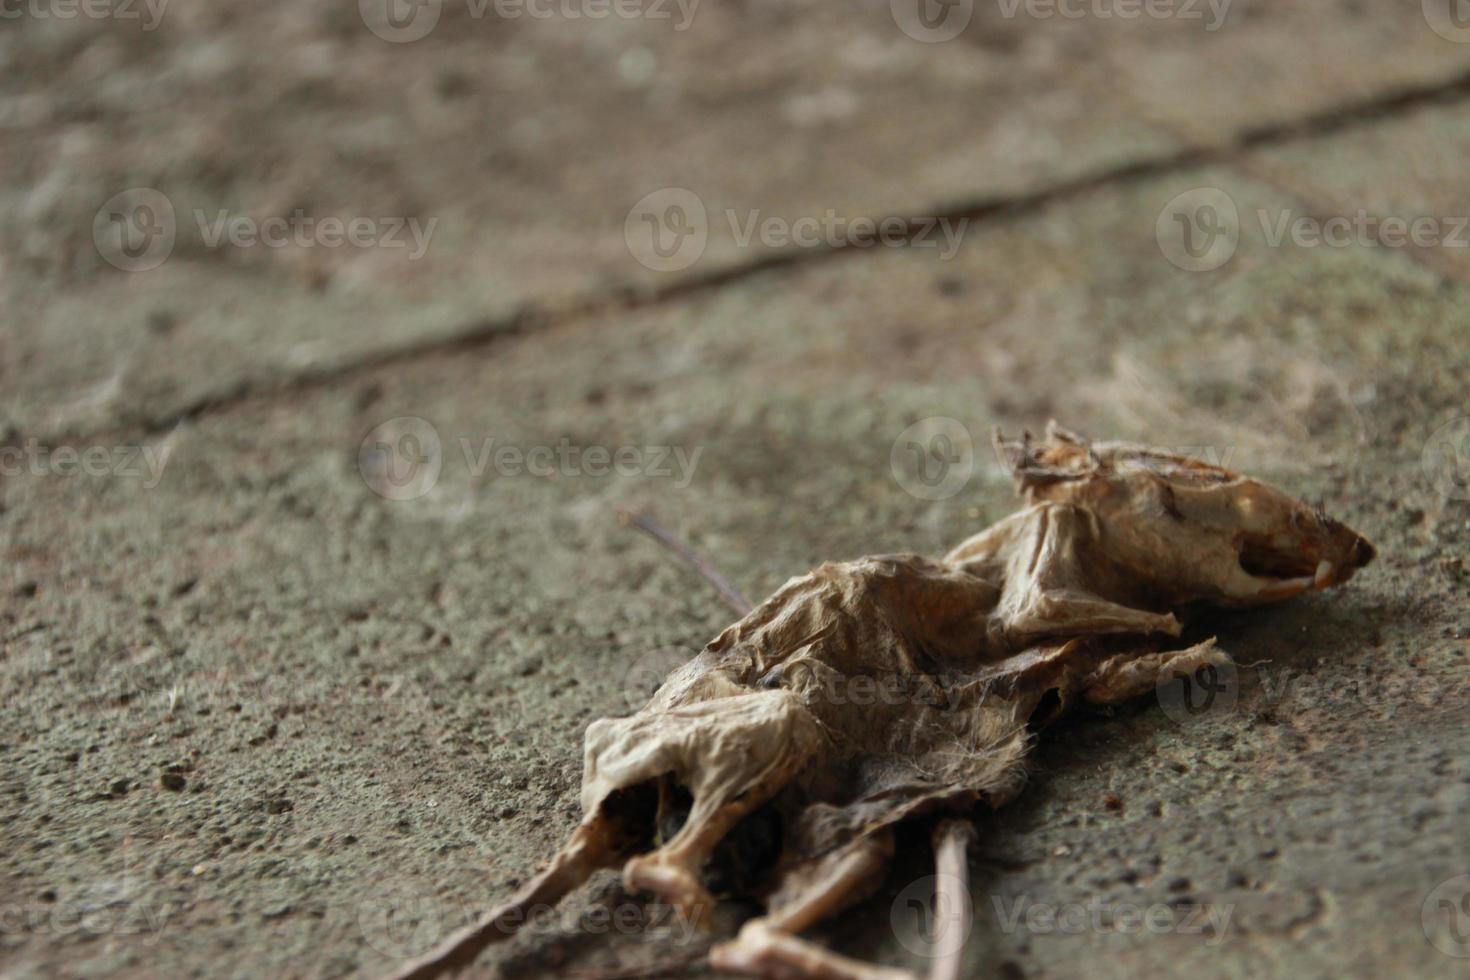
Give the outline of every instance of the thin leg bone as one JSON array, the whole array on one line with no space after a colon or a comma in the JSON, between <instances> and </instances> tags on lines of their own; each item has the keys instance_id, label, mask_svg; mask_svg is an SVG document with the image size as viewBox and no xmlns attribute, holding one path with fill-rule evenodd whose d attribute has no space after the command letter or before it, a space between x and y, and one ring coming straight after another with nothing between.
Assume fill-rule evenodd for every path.
<instances>
[{"instance_id":1,"label":"thin leg bone","mask_svg":"<svg viewBox=\"0 0 1470 980\"><path fill-rule=\"evenodd\" d=\"M971 909L968 881L968 850L975 837L974 826L967 821L950 819L941 821L934 832L934 846L936 861L936 907L940 909L956 909L967 915ZM953 923L938 938L938 947L927 980L959 980L963 966L963 954L970 930L969 922ZM952 928L959 923L962 928Z\"/></svg>"},{"instance_id":2,"label":"thin leg bone","mask_svg":"<svg viewBox=\"0 0 1470 980\"><path fill-rule=\"evenodd\" d=\"M751 611L752 605L723 574L699 554L694 551L674 534L649 516L622 511L618 517L625 523L644 531L700 574L718 591L722 599L739 615L743 617Z\"/></svg>"},{"instance_id":3,"label":"thin leg bone","mask_svg":"<svg viewBox=\"0 0 1470 980\"><path fill-rule=\"evenodd\" d=\"M551 906L586 881L595 870L616 865L620 855L609 841L608 827L600 817L581 825L545 870L529 881L509 901L485 914L476 922L454 934L424 956L403 965L389 980L428 980L465 968L485 948L514 934L525 921L528 910L540 906ZM653 536L663 546L681 558L715 586L723 599L743 617L753 607L719 571L650 517L622 513L621 519ZM697 862L694 880L696 911L707 915L710 901L698 881L697 871L714 843L701 851L703 839L693 832L678 849L661 851L674 867ZM724 825L714 839L715 843L742 814L743 810L727 821L711 820L715 826ZM687 882L660 882L685 887Z\"/></svg>"},{"instance_id":4,"label":"thin leg bone","mask_svg":"<svg viewBox=\"0 0 1470 980\"><path fill-rule=\"evenodd\" d=\"M849 958L793 935L855 902L868 892L881 876L893 851L891 835L858 841L836 857L811 881L786 900L779 900L768 915L746 923L735 940L715 946L710 953L710 963L717 969L775 980L802 978L806 980L916 980L909 971L884 967Z\"/></svg>"},{"instance_id":5,"label":"thin leg bone","mask_svg":"<svg viewBox=\"0 0 1470 980\"><path fill-rule=\"evenodd\" d=\"M696 799L695 806L685 824L670 841L653 852L632 858L623 866L624 887L629 891L648 890L668 900L683 920L706 928L715 902L700 882L703 866L717 845L740 820L767 800L785 785L790 775L807 757L803 754L790 752L790 757L772 769L759 785L751 788L737 799L709 808Z\"/></svg>"},{"instance_id":6,"label":"thin leg bone","mask_svg":"<svg viewBox=\"0 0 1470 980\"><path fill-rule=\"evenodd\" d=\"M568 842L554 857L548 867L529 881L507 902L483 915L475 922L449 937L422 957L404 964L388 980L426 980L457 972L470 964L486 947L514 935L527 919L529 911L539 906L553 906L565 895L579 886L600 868L615 866L620 855L612 845L610 830L604 818L599 817L578 827Z\"/></svg>"},{"instance_id":7,"label":"thin leg bone","mask_svg":"<svg viewBox=\"0 0 1470 980\"><path fill-rule=\"evenodd\" d=\"M786 895L778 893L773 899L766 921L775 929L792 933L799 932L859 901L878 885L893 855L894 846L891 832L884 832L874 836L858 839L833 856L815 880Z\"/></svg>"},{"instance_id":8,"label":"thin leg bone","mask_svg":"<svg viewBox=\"0 0 1470 980\"><path fill-rule=\"evenodd\" d=\"M917 980L910 971L871 964L838 954L810 941L774 929L759 919L746 924L735 941L715 948L711 955L711 964L718 969L773 980ZM723 954L716 960L715 951Z\"/></svg>"},{"instance_id":9,"label":"thin leg bone","mask_svg":"<svg viewBox=\"0 0 1470 980\"><path fill-rule=\"evenodd\" d=\"M751 794L720 807L703 819L696 819L697 809L673 840L655 852L629 861L624 870L625 887L631 891L646 889L668 899L686 920L706 923L714 902L699 882L701 869L710 852L735 823L769 796ZM619 511L620 521L643 531L697 572L716 589L723 601L742 617L752 610L752 605L722 573L672 532L648 515ZM660 816L664 809L666 785L660 783Z\"/></svg>"}]
</instances>

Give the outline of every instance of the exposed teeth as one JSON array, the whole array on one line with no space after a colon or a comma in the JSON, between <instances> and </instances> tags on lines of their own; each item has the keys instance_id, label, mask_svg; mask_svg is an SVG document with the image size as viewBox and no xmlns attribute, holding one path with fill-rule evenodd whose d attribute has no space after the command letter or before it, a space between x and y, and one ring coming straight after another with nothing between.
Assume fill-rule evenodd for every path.
<instances>
[{"instance_id":1,"label":"exposed teeth","mask_svg":"<svg viewBox=\"0 0 1470 980\"><path fill-rule=\"evenodd\" d=\"M1301 594L1314 585L1313 577L1302 577L1276 580L1270 585L1260 590L1258 594L1262 598L1270 600L1290 598Z\"/></svg>"},{"instance_id":2,"label":"exposed teeth","mask_svg":"<svg viewBox=\"0 0 1470 980\"><path fill-rule=\"evenodd\" d=\"M1326 588L1332 582L1335 570L1335 565L1330 561L1323 559L1316 568L1314 579L1314 587L1318 589Z\"/></svg>"}]
</instances>

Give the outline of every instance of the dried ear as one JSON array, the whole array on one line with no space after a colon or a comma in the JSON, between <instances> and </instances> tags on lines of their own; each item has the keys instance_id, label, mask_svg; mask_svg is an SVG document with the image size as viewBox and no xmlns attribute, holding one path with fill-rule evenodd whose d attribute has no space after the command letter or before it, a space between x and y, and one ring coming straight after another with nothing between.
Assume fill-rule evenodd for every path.
<instances>
[{"instance_id":1,"label":"dried ear","mask_svg":"<svg viewBox=\"0 0 1470 980\"><path fill-rule=\"evenodd\" d=\"M1029 431L1023 430L1019 439L1006 437L997 426L992 432L992 441L997 457L1016 481L1018 490L1029 501L1034 500L1034 491L1057 483L1088 478L1101 469L1101 462L1093 452L1087 440L1060 427L1053 420L1047 425L1046 440L1039 444L1034 442Z\"/></svg>"},{"instance_id":2,"label":"dried ear","mask_svg":"<svg viewBox=\"0 0 1470 980\"><path fill-rule=\"evenodd\" d=\"M1090 441L1086 438L1069 430L1062 428L1054 419L1050 419L1047 424L1046 433L1046 439L1049 443L1068 444L1090 451Z\"/></svg>"}]
</instances>

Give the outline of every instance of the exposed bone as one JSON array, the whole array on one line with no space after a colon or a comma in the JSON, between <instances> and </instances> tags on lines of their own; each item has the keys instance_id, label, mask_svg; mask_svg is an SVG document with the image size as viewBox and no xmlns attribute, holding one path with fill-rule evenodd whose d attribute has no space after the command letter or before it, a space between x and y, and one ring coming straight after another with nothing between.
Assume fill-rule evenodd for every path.
<instances>
[{"instance_id":1,"label":"exposed bone","mask_svg":"<svg viewBox=\"0 0 1470 980\"><path fill-rule=\"evenodd\" d=\"M724 602L740 616L748 614L752 608L750 603L728 579L702 556L692 550L669 530L647 515L621 511L618 517L625 523L645 532L695 570L715 588Z\"/></svg>"},{"instance_id":2,"label":"exposed bone","mask_svg":"<svg viewBox=\"0 0 1470 980\"><path fill-rule=\"evenodd\" d=\"M840 957L793 935L850 902L881 875L892 826L925 815L969 819L978 803L999 807L1020 791L1034 735L1078 702L1112 703L1153 690L1160 681L1231 661L1211 640L1179 646L1184 620L1201 606L1250 607L1344 582L1375 556L1371 544L1343 525L1274 488L1202 462L1128 444L1095 443L1050 426L1044 441L996 439L1025 499L1024 509L966 540L942 559L895 554L828 564L788 582L671 675L646 706L630 717L592 722L586 734L582 799L586 820L564 852L510 902L399 975L425 978L461 965L502 934L518 908L558 899L595 869L623 861L625 883L659 893L696 921L706 921L712 899L701 880L704 865L724 839L761 813L779 816L779 854L757 894L769 911L710 953L714 965L773 978L824 977L869 980L909 975ZM675 783L693 797L690 812L674 838L646 853L634 853L654 835L637 833L612 804ZM937 849L942 868L963 868L963 848L948 834ZM944 947L934 969L947 978L959 968L959 950Z\"/></svg>"},{"instance_id":3,"label":"exposed bone","mask_svg":"<svg viewBox=\"0 0 1470 980\"><path fill-rule=\"evenodd\" d=\"M936 907L970 909L968 882L968 850L975 837L973 824L955 819L948 819L940 822L934 833L936 865ZM968 930L947 929L939 938L939 946L927 980L960 980L963 964L963 956Z\"/></svg>"},{"instance_id":4,"label":"exposed bone","mask_svg":"<svg viewBox=\"0 0 1470 980\"><path fill-rule=\"evenodd\" d=\"M818 977L830 980L917 980L909 971L877 967L839 955L793 935L865 897L880 880L891 858L893 847L891 832L872 837L860 838L819 863L792 870L769 901L770 913L746 923L734 941L718 945L710 951L710 963L718 969L760 977Z\"/></svg>"},{"instance_id":5,"label":"exposed bone","mask_svg":"<svg viewBox=\"0 0 1470 980\"><path fill-rule=\"evenodd\" d=\"M579 827L546 868L526 883L510 900L485 914L474 923L454 934L425 955L404 965L392 975L393 980L427 980L465 968L488 946L514 935L526 920L530 911L539 906L552 906L587 880L594 871L614 864L616 855L608 829L602 821L594 820Z\"/></svg>"},{"instance_id":6,"label":"exposed bone","mask_svg":"<svg viewBox=\"0 0 1470 980\"><path fill-rule=\"evenodd\" d=\"M738 941L723 948L723 954L719 961L712 960L712 965L736 973L779 980L794 978L810 978L814 980L917 980L910 971L873 965L837 954L816 944L775 929L759 919L743 926Z\"/></svg>"}]
</instances>

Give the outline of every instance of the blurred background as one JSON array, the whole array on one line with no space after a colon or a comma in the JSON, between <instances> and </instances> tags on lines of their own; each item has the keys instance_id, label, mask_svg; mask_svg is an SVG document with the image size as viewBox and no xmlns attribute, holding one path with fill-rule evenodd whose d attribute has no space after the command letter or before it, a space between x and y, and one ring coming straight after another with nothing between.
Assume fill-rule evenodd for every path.
<instances>
[{"instance_id":1,"label":"blurred background","mask_svg":"<svg viewBox=\"0 0 1470 980\"><path fill-rule=\"evenodd\" d=\"M1159 700L1074 720L1041 749L1036 783L1013 808L984 820L972 864L971 975L1012 977L1462 976L1470 959L1470 733L1465 726L1470 464L1470 203L1470 11L1458 0L379 0L232 4L199 0L0 0L0 831L0 972L7 977L380 975L507 895L577 823L581 733L592 718L628 712L730 620L716 595L617 516L655 514L754 598L822 561L890 551L940 552L1016 507L989 432L1062 425L1196 455L1315 500L1377 543L1381 557L1342 592L1226 620L1220 642L1243 666L1237 687L1197 711ZM701 949L609 876L482 964L488 976L592 976ZM919 832L878 895L812 935L845 953L922 971L934 938L907 902L932 870Z\"/></svg>"}]
</instances>

